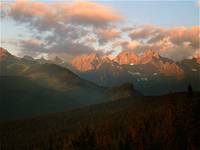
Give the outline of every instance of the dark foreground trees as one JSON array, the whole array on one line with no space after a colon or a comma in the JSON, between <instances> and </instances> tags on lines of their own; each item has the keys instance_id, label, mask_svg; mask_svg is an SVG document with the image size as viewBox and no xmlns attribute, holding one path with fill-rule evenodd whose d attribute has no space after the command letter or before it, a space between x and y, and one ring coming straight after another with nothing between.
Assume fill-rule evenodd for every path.
<instances>
[{"instance_id":1,"label":"dark foreground trees","mask_svg":"<svg viewBox=\"0 0 200 150\"><path fill-rule=\"evenodd\" d=\"M24 123L14 125L10 125L6 127L7 133L0 125L0 150L25 150L29 149L38 150L200 150L200 98L193 96L192 98L188 98L186 93L182 97L174 95L163 97L157 101L154 99L148 99L148 101L140 104L134 103L134 105L128 102L123 101L119 104L119 108L116 106L109 108L106 112L106 109L97 113L89 111L84 118L82 113L78 115L82 116L75 120L71 116L65 120L66 116L60 117L60 116L52 120L47 120L46 124L38 125L37 128L33 121L30 123L34 126L25 126ZM70 118L73 123L72 126L69 126ZM122 105L127 107L122 109Z\"/></svg>"}]
</instances>

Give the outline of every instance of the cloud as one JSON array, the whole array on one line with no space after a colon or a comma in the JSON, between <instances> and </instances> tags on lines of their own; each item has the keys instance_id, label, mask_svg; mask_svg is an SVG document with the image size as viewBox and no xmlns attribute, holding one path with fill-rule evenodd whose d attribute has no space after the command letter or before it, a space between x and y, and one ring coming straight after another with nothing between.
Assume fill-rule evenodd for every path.
<instances>
[{"instance_id":1,"label":"cloud","mask_svg":"<svg viewBox=\"0 0 200 150\"><path fill-rule=\"evenodd\" d=\"M177 45L185 44L183 43L185 42L189 42L192 47L195 48L199 48L200 31L200 26L194 26L190 28L183 27L179 28L175 28L168 30L167 34L170 38L173 43Z\"/></svg>"},{"instance_id":2,"label":"cloud","mask_svg":"<svg viewBox=\"0 0 200 150\"><path fill-rule=\"evenodd\" d=\"M18 0L14 3L1 3L0 7L1 11L1 16L11 18L19 24L22 24L29 28L32 35L29 40L25 40L21 41L20 45L22 52L26 53L30 52L35 54L42 53L49 53L49 55L57 53L61 54L66 53L72 57L77 55L90 53L99 50L98 53L106 54L105 49L116 48L118 52L120 50L118 49L134 51L139 54L147 50L152 49L160 52L164 56L166 56L175 60L180 60L189 56L193 56L200 50L199 45L200 33L200 26L167 28L157 26L153 25L131 26L125 27L123 25L121 30L115 23L124 19L110 7L94 2L71 2L63 3L53 2L49 3L41 2L20 1ZM109 52L113 53L113 49Z\"/></svg>"},{"instance_id":3,"label":"cloud","mask_svg":"<svg viewBox=\"0 0 200 150\"><path fill-rule=\"evenodd\" d=\"M197 0L197 6L200 7L200 0Z\"/></svg>"},{"instance_id":4,"label":"cloud","mask_svg":"<svg viewBox=\"0 0 200 150\"><path fill-rule=\"evenodd\" d=\"M147 50L152 49L158 51L164 56L171 58L175 60L179 60L190 57L195 55L196 51L200 51L200 45L199 41L200 37L200 26L185 27L165 28L149 25L144 25L146 26L135 27L132 29L130 34L129 35L131 39L132 40L121 43L121 48L127 50L134 51L137 53L142 53Z\"/></svg>"},{"instance_id":5,"label":"cloud","mask_svg":"<svg viewBox=\"0 0 200 150\"><path fill-rule=\"evenodd\" d=\"M28 40L22 40L20 43L20 47L21 47L20 51L21 51L20 55L29 55L34 57L38 57L37 56L41 54L39 53L47 53L45 48L45 44L43 42L36 39L30 39Z\"/></svg>"},{"instance_id":6,"label":"cloud","mask_svg":"<svg viewBox=\"0 0 200 150\"><path fill-rule=\"evenodd\" d=\"M68 54L69 55L74 56L83 54L87 54L93 52L94 50L93 48L88 46L81 43L71 41L67 40L62 40L55 44L50 46L42 41L40 41L36 39L31 39L29 40L25 40L20 42L22 49L23 53L24 53L28 54L31 49L31 54L36 53L36 54L41 53L50 53L48 54L55 53L62 53L64 52Z\"/></svg>"},{"instance_id":7,"label":"cloud","mask_svg":"<svg viewBox=\"0 0 200 150\"><path fill-rule=\"evenodd\" d=\"M162 56L173 59L173 60L178 61L185 59L191 58L192 55L194 58L196 51L196 50L191 47L186 47L182 45L180 46L175 45L175 46L168 49L166 50L168 51L161 52Z\"/></svg>"},{"instance_id":8,"label":"cloud","mask_svg":"<svg viewBox=\"0 0 200 150\"><path fill-rule=\"evenodd\" d=\"M109 7L95 3L89 2L75 2L75 3L63 6L65 7L64 12L68 14L67 17L71 21L79 23L83 23L97 25L97 26L100 25L111 22L115 22L121 20L121 16L120 16Z\"/></svg>"},{"instance_id":9,"label":"cloud","mask_svg":"<svg viewBox=\"0 0 200 150\"><path fill-rule=\"evenodd\" d=\"M112 8L99 4L90 2L86 2L56 3L48 3L24 1L19 1L19 0L14 3L10 5L10 9L8 13L8 15L14 19L19 22L24 22L29 23L30 21L36 25L38 21L43 24L47 25L48 29L53 26L57 24L74 23L78 24L87 25L99 26L108 24L112 22L116 22L120 20L121 16L116 13Z\"/></svg>"},{"instance_id":10,"label":"cloud","mask_svg":"<svg viewBox=\"0 0 200 150\"><path fill-rule=\"evenodd\" d=\"M121 33L120 32L120 31L115 28L106 28L108 29L100 28L102 29L98 29L96 32L96 34L98 38L100 44L104 44L108 42L110 42L116 39L117 38L119 38Z\"/></svg>"},{"instance_id":11,"label":"cloud","mask_svg":"<svg viewBox=\"0 0 200 150\"><path fill-rule=\"evenodd\" d=\"M144 39L149 38L154 35L155 35L163 30L162 29L162 28L157 27L152 25L146 25L144 26L132 28L134 29L132 31L129 35L132 40Z\"/></svg>"},{"instance_id":12,"label":"cloud","mask_svg":"<svg viewBox=\"0 0 200 150\"><path fill-rule=\"evenodd\" d=\"M17 0L16 2L10 3L6 5L8 7L1 7L1 11L4 12L4 16L11 18L19 24L23 24L30 29L30 32L34 33L32 37L28 40L21 41L20 45L23 52L32 51L32 53L45 52L53 53L55 51L59 53L65 52L72 56L82 54L89 53L96 50L91 47L91 42L106 42L117 37L119 33L115 29L108 30L113 24L121 20L123 18L118 14L110 7L98 3L90 2L66 2L61 3L54 1L56 2L49 3L33 1L21 0ZM91 39L86 43L79 41L88 41L86 40L82 40L83 38L87 38L89 34L93 33L97 33L98 29L98 34L96 37L96 41L91 41ZM40 39L41 43L37 43ZM105 31L102 29L107 29Z\"/></svg>"},{"instance_id":13,"label":"cloud","mask_svg":"<svg viewBox=\"0 0 200 150\"><path fill-rule=\"evenodd\" d=\"M141 43L136 40L131 40L133 41L125 41L121 42L122 49L128 51L135 51L139 49L140 46L141 48L142 44L143 43ZM141 52L141 49L140 50Z\"/></svg>"},{"instance_id":14,"label":"cloud","mask_svg":"<svg viewBox=\"0 0 200 150\"><path fill-rule=\"evenodd\" d=\"M149 43L153 43L161 41L164 39L168 38L172 41L171 42L177 45L183 44L185 42L190 42L192 46L193 47L195 48L199 46L200 28L200 26L184 27L166 28L156 27L158 26L146 25L148 26L144 26L136 28L132 31L129 35L132 40L141 40L146 41Z\"/></svg>"}]
</instances>

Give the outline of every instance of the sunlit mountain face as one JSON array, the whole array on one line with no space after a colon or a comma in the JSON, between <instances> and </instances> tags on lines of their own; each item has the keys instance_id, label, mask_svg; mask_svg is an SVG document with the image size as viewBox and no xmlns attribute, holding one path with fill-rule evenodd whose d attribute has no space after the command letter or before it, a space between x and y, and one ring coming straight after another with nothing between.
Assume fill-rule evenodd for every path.
<instances>
[{"instance_id":1,"label":"sunlit mountain face","mask_svg":"<svg viewBox=\"0 0 200 150\"><path fill-rule=\"evenodd\" d=\"M49 149L56 150L162 150L196 150L200 149L199 143L200 139L199 121L200 111L200 44L199 1L131 1L77 1L37 0L10 0L0 2L0 12L1 17L0 24L1 37L0 52L0 150L45 150Z\"/></svg>"}]
</instances>

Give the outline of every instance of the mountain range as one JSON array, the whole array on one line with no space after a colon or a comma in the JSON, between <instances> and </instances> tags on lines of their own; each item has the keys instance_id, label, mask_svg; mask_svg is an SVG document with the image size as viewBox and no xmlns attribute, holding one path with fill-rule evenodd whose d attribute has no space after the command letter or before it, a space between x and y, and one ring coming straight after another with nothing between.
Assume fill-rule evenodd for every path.
<instances>
[{"instance_id":1,"label":"mountain range","mask_svg":"<svg viewBox=\"0 0 200 150\"><path fill-rule=\"evenodd\" d=\"M81 78L77 75L68 69L56 64L62 62L58 57L56 62L48 60L42 59L34 59L29 56L22 58L17 57L12 55L5 48L0 48L0 98L1 96L0 105L0 119L11 119L21 117L27 117L44 114L45 113L64 111L65 110L103 102L106 100L114 100L112 96L109 99L110 92L112 92L109 87L99 86L94 83ZM125 93L123 96L128 97L138 92L130 86L130 87L124 89ZM120 95L117 95L113 97L117 99ZM122 88L126 85L122 85L118 88ZM123 94L123 90L119 91ZM126 90L130 92L127 94Z\"/></svg>"},{"instance_id":2,"label":"mountain range","mask_svg":"<svg viewBox=\"0 0 200 150\"><path fill-rule=\"evenodd\" d=\"M199 119L200 93L192 90L198 90L199 82L199 65L195 59L187 59L180 62L175 62L169 59L162 57L157 53L150 51L142 56L135 61L128 59L123 62L122 55L113 60L93 54L92 59L88 56L78 56L85 65L89 65L89 70L78 71L73 65L68 63L57 57L53 60L39 59L34 59L28 55L22 58L14 56L4 49L0 47L0 149L13 149L17 150L28 149L65 149L69 150L80 149L165 149L199 149ZM187 92L179 92L156 96L146 96L145 89L153 91L157 94L169 90L185 90L188 83L191 83ZM96 84L97 78L102 79L100 83L111 83L109 87ZM171 66L175 73L168 71ZM141 85L141 90L136 90L139 86L137 85ZM171 82L171 86L167 87L168 82ZM96 56L98 61L92 61ZM85 75L90 75L90 81L86 80L89 76Z\"/></svg>"},{"instance_id":3,"label":"mountain range","mask_svg":"<svg viewBox=\"0 0 200 150\"><path fill-rule=\"evenodd\" d=\"M51 64L55 64L69 70L81 78L87 80L96 84L104 87L108 87L119 86L125 83L130 83L134 84L134 87L146 95L158 95L167 93L171 92L184 91L188 84L192 84L193 88L196 90L200 90L200 66L199 57L195 57L191 59L185 59L181 61L176 62L168 58L163 57L157 52L153 50L146 50L142 55L138 55L131 51L123 51L117 55L113 60L108 57L99 55L96 53L92 53L78 56L69 62L65 60L63 60L57 56L52 60L47 60L43 58L38 59L34 59L29 56L24 56L23 61L32 62L36 62L40 64L49 64L46 67ZM32 77L33 79L33 73L30 73ZM61 83L63 81L58 81Z\"/></svg>"},{"instance_id":4,"label":"mountain range","mask_svg":"<svg viewBox=\"0 0 200 150\"><path fill-rule=\"evenodd\" d=\"M179 62L176 62L168 58L163 57L157 52L152 50L148 50L143 53L144 54L139 56L132 51L123 51L120 53L112 60L107 57L102 57L94 53L87 55L78 56L71 61L71 70L72 70L81 77L88 80L103 86L117 86L125 82L129 82L133 83L135 87L147 95L163 94L166 93L184 90L188 83L193 85L196 90L200 90L200 67L199 58L196 57L192 59L185 59Z\"/></svg>"}]
</instances>

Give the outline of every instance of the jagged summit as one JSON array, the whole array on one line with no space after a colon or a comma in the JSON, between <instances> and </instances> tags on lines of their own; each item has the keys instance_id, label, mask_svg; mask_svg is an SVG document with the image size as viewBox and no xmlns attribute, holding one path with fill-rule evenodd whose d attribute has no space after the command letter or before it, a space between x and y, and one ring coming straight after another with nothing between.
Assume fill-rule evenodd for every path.
<instances>
[{"instance_id":1,"label":"jagged summit","mask_svg":"<svg viewBox=\"0 0 200 150\"><path fill-rule=\"evenodd\" d=\"M118 54L114 60L106 59L104 57L100 56L95 53L90 53L92 54L78 56L73 59L71 63L74 68L79 71L84 72L91 71L95 71L100 68L101 68L102 65L106 63L107 66L111 66L116 65L112 62L116 62L120 65L137 65L141 64L146 65L144 64L150 65L157 69L158 71L159 72L170 76L173 75L177 76L181 76L183 75L183 71L180 67L176 65L176 63L171 60L160 56L159 52L158 52L154 50L148 50L144 52L141 56L139 56L133 51L127 51L125 50Z\"/></svg>"},{"instance_id":2,"label":"jagged summit","mask_svg":"<svg viewBox=\"0 0 200 150\"><path fill-rule=\"evenodd\" d=\"M154 59L155 57L155 59L159 59L161 58L160 54L156 51L152 50L148 50L143 53L143 55L139 56L133 51L127 51L125 50L123 51L117 55L117 58L116 56L115 61L119 63L120 64L144 64L148 63Z\"/></svg>"},{"instance_id":3,"label":"jagged summit","mask_svg":"<svg viewBox=\"0 0 200 150\"><path fill-rule=\"evenodd\" d=\"M134 64L138 62L139 58L133 51L121 51L123 52L119 53L115 59L115 61L119 63L120 64L132 64L133 63Z\"/></svg>"},{"instance_id":4,"label":"jagged summit","mask_svg":"<svg viewBox=\"0 0 200 150\"><path fill-rule=\"evenodd\" d=\"M161 59L161 57L159 53L159 52L152 50L147 50L147 52L146 50L140 58L139 62L137 63L145 64L149 63L155 59Z\"/></svg>"},{"instance_id":5,"label":"jagged summit","mask_svg":"<svg viewBox=\"0 0 200 150\"><path fill-rule=\"evenodd\" d=\"M0 48L0 58L1 58L5 56L9 55L9 53L5 48L1 47Z\"/></svg>"},{"instance_id":6,"label":"jagged summit","mask_svg":"<svg viewBox=\"0 0 200 150\"><path fill-rule=\"evenodd\" d=\"M71 63L77 70L81 71L85 72L83 71L88 71L93 70L99 68L99 66L102 62L102 58L96 53L91 53L87 55L86 54L84 55L78 56L73 59Z\"/></svg>"},{"instance_id":7,"label":"jagged summit","mask_svg":"<svg viewBox=\"0 0 200 150\"><path fill-rule=\"evenodd\" d=\"M160 56L159 52L158 52L154 50L148 50L144 52L143 57L151 57L160 58Z\"/></svg>"},{"instance_id":8,"label":"jagged summit","mask_svg":"<svg viewBox=\"0 0 200 150\"><path fill-rule=\"evenodd\" d=\"M194 58L199 65L200 63L200 55L196 56Z\"/></svg>"}]
</instances>

